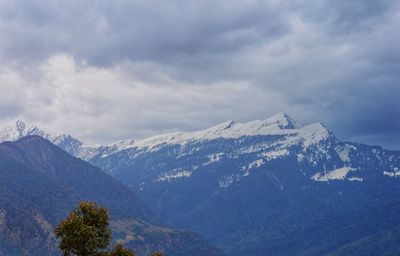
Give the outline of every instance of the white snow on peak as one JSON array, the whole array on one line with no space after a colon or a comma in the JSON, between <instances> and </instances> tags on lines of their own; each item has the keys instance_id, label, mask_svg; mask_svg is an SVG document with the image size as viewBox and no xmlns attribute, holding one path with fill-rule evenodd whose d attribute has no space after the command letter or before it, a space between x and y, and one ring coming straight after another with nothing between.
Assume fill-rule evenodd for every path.
<instances>
[{"instance_id":1,"label":"white snow on peak","mask_svg":"<svg viewBox=\"0 0 400 256\"><path fill-rule=\"evenodd\" d=\"M230 120L207 129L191 132L178 132L160 135L138 141L130 140L124 140L108 145L101 145L94 143L90 143L82 142L68 135L53 136L48 134L35 126L29 126L19 119L16 123L0 128L0 141L4 141L9 140L13 141L28 135L39 135L64 148L72 154L83 159L89 159L98 154L104 157L126 149L135 148L142 150L149 151L155 150L166 145L183 145L195 142L211 140L220 138L231 139L236 139L248 136L264 136L268 135L275 136L281 136L279 140L280 149L284 149L294 144L302 144L305 148L329 137L332 134L327 130L323 124L318 123L302 127L295 122L286 113L279 113L264 120L257 120L244 123L237 122Z\"/></svg>"},{"instance_id":2,"label":"white snow on peak","mask_svg":"<svg viewBox=\"0 0 400 256\"><path fill-rule=\"evenodd\" d=\"M224 132L222 131L229 129L235 125L236 123L236 122L232 120L228 120L230 121L227 121L212 127L207 129L207 132L213 134L220 132Z\"/></svg>"},{"instance_id":3,"label":"white snow on peak","mask_svg":"<svg viewBox=\"0 0 400 256\"><path fill-rule=\"evenodd\" d=\"M290 129L301 128L301 125L296 122L287 115L286 113L280 112L265 120L265 122L269 125L275 125L281 128L282 129Z\"/></svg>"},{"instance_id":4,"label":"white snow on peak","mask_svg":"<svg viewBox=\"0 0 400 256\"><path fill-rule=\"evenodd\" d=\"M352 171L356 170L355 168L349 167L343 167L324 173L317 173L311 177L312 180L317 181L324 182L332 180L345 180L348 174ZM349 178L346 180L353 181L362 181L362 179L361 178L357 178L351 177L353 178Z\"/></svg>"},{"instance_id":5,"label":"white snow on peak","mask_svg":"<svg viewBox=\"0 0 400 256\"><path fill-rule=\"evenodd\" d=\"M36 135L44 138L48 140L54 144L60 146L75 156L83 159L87 159L97 154L97 150L103 146L93 143L84 143L74 138L69 135L64 134L56 136L51 135L36 126L28 125L24 122L18 119L15 123L10 123L3 125L0 129L0 142L5 141L15 141L23 137L31 135Z\"/></svg>"},{"instance_id":6,"label":"white snow on peak","mask_svg":"<svg viewBox=\"0 0 400 256\"><path fill-rule=\"evenodd\" d=\"M296 141L301 143L306 147L316 143L329 137L331 134L327 128L323 124L319 123L313 124L303 127L294 122L290 117L283 113L279 113L265 120L257 120L245 123L241 123L233 121L228 121L217 125L207 129L193 132L178 132L156 136L142 140L137 141L134 146L151 150L160 146L178 144L183 145L191 142L207 140L211 140L219 138L231 139L235 139L246 136L269 135L293 135ZM293 144L293 140L289 142Z\"/></svg>"},{"instance_id":7,"label":"white snow on peak","mask_svg":"<svg viewBox=\"0 0 400 256\"><path fill-rule=\"evenodd\" d=\"M108 147L113 149L117 151L124 150L126 149L135 147L135 141L133 139L130 139L126 140L121 140L115 143L109 145Z\"/></svg>"},{"instance_id":8,"label":"white snow on peak","mask_svg":"<svg viewBox=\"0 0 400 256\"><path fill-rule=\"evenodd\" d=\"M26 125L26 123L18 119L15 123L11 124L7 124L0 128L0 141L14 141L19 139L25 136L32 135L37 135L47 139L52 139L52 136L35 126L30 126Z\"/></svg>"},{"instance_id":9,"label":"white snow on peak","mask_svg":"<svg viewBox=\"0 0 400 256\"><path fill-rule=\"evenodd\" d=\"M321 123L314 123L299 129L299 135L302 139L302 140L304 147L307 147L313 144L315 144L321 141L325 140L331 136L331 132Z\"/></svg>"}]
</instances>

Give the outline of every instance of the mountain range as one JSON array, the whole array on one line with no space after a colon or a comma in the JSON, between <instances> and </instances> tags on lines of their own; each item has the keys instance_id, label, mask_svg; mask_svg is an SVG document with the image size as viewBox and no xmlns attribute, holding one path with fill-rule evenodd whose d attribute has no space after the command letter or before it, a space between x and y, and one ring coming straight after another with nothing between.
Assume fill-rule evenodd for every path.
<instances>
[{"instance_id":1,"label":"mountain range","mask_svg":"<svg viewBox=\"0 0 400 256\"><path fill-rule=\"evenodd\" d=\"M39 135L49 140L72 155L85 160L105 171L129 187L163 220L173 227L189 229L198 233L230 255L394 255L400 253L400 165L400 152L386 150L380 147L340 141L322 122L301 126L283 112L266 119L243 123L229 121L201 131L171 133L137 141L125 140L109 145L100 145L82 142L69 135L52 136L36 127L28 127L21 121L0 131L0 140L15 140L27 135Z\"/></svg>"}]
</instances>

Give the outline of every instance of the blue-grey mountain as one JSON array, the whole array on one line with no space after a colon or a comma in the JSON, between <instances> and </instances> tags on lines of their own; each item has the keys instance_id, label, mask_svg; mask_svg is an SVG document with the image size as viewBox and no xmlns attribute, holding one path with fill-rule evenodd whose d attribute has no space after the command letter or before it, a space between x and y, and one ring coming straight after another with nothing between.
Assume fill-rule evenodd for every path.
<instances>
[{"instance_id":1,"label":"blue-grey mountain","mask_svg":"<svg viewBox=\"0 0 400 256\"><path fill-rule=\"evenodd\" d=\"M101 168L130 187L162 218L175 227L187 228L197 232L230 255L389 255L400 253L400 188L400 152L385 150L380 147L341 141L320 122L302 127L285 114L281 113L267 119L243 123L229 121L205 130L193 132L180 132L158 136L138 141L127 140L106 146L84 143L67 135L51 136L34 127L19 130L21 135L40 132L54 143L73 155L84 159ZM17 136L18 132L1 132L3 137Z\"/></svg>"}]
</instances>

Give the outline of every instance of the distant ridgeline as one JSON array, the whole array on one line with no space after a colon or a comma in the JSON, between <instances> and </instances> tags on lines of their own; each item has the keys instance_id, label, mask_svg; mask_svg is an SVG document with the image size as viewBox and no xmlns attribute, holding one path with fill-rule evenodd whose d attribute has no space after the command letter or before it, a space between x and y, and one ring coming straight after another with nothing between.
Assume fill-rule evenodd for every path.
<instances>
[{"instance_id":1,"label":"distant ridgeline","mask_svg":"<svg viewBox=\"0 0 400 256\"><path fill-rule=\"evenodd\" d=\"M229 255L272 255L276 256L297 255L392 255L400 253L400 167L400 152L385 150L378 146L371 146L339 141L322 123L300 126L285 114L281 113L267 119L243 123L229 121L202 131L166 134L135 142L131 140L122 141L106 146L84 143L68 135L55 136L50 135L35 127L27 127L20 122L0 131L0 140L14 140L26 135L33 134L43 136L66 151L99 167L133 189L140 198L165 221L174 227L190 229L205 237L212 244L222 249Z\"/></svg>"}]
</instances>

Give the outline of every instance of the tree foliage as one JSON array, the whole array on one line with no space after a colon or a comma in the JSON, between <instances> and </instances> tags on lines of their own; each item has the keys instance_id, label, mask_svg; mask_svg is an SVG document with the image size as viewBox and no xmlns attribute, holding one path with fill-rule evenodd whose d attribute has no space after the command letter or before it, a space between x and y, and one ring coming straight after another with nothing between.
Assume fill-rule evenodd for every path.
<instances>
[{"instance_id":1,"label":"tree foliage","mask_svg":"<svg viewBox=\"0 0 400 256\"><path fill-rule=\"evenodd\" d=\"M60 240L59 247L62 251L64 256L135 256L134 251L126 248L121 244L117 244L114 249L110 251L108 250L111 237L111 229L108 227L109 223L108 210L105 208L98 205L94 202L86 202L82 201L70 214L67 218L58 224L55 230L56 237ZM154 256L163 256L162 252L156 252L151 255Z\"/></svg>"},{"instance_id":2,"label":"tree foliage","mask_svg":"<svg viewBox=\"0 0 400 256\"><path fill-rule=\"evenodd\" d=\"M109 244L111 237L111 231L108 226L109 222L108 213L107 209L99 206L93 202L80 202L78 207L73 210L71 214L56 227L55 232L56 236L60 241L59 246L65 256L88 256L101 255L101 253L105 252Z\"/></svg>"}]
</instances>

